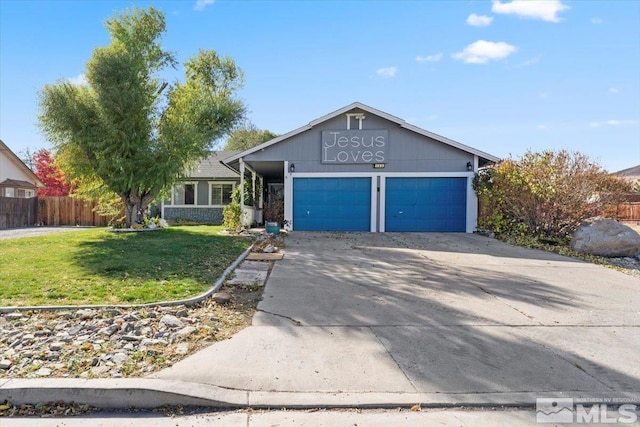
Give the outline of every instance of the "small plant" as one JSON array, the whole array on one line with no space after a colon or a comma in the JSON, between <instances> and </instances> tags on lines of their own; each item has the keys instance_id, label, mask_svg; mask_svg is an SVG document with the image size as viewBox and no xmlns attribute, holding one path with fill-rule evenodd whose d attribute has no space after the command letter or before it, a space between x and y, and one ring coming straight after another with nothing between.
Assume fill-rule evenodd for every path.
<instances>
[{"instance_id":1,"label":"small plant","mask_svg":"<svg viewBox=\"0 0 640 427\"><path fill-rule=\"evenodd\" d=\"M275 222L281 224L285 224L284 204L284 200L275 200L270 203L266 204L263 211L264 215L265 221L270 222Z\"/></svg>"},{"instance_id":2,"label":"small plant","mask_svg":"<svg viewBox=\"0 0 640 427\"><path fill-rule=\"evenodd\" d=\"M240 205L240 187L238 186L232 191L232 199L231 203L226 206L223 211L223 225L225 229L235 231L240 230L242 224L241 223L242 209Z\"/></svg>"}]
</instances>

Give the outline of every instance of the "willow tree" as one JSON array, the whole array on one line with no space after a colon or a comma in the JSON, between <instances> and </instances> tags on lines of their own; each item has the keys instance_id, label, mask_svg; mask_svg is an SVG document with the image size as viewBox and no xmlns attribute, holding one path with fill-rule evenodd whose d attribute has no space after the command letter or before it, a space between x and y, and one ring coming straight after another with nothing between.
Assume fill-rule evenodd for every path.
<instances>
[{"instance_id":1,"label":"willow tree","mask_svg":"<svg viewBox=\"0 0 640 427\"><path fill-rule=\"evenodd\" d=\"M230 132L244 117L245 105L235 96L243 81L242 72L230 57L219 57L213 50L203 50L184 63L185 79L170 83L162 78L162 73L177 67L175 56L161 47L160 40L166 29L163 13L151 7L147 10L133 9L117 14L105 23L111 38L110 45L96 48L86 66L86 84L74 84L69 81L61 81L44 87L40 93L40 126L44 134L53 144L69 177L81 186L99 188L100 192L116 194L124 203L127 226L133 224L159 194L178 179L193 163L206 155L213 142Z\"/></svg>"}]
</instances>

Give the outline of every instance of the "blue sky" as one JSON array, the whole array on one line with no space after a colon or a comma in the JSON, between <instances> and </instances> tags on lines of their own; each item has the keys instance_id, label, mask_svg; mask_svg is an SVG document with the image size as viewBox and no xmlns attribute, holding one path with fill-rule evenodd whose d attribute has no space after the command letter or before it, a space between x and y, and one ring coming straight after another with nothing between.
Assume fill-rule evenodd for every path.
<instances>
[{"instance_id":1,"label":"blue sky","mask_svg":"<svg viewBox=\"0 0 640 427\"><path fill-rule=\"evenodd\" d=\"M206 1L58 1L0 0L0 137L13 151L50 147L37 128L37 93L45 84L81 76L93 49L110 41L102 23L117 10L151 5L164 11L168 22L163 45L176 53L181 63L204 47L232 57L245 72L246 83L240 94L247 104L250 119L258 126L282 134L358 100L413 124L500 157L519 156L527 150L559 149L580 150L612 172L640 164L640 1L490 1Z\"/></svg>"}]
</instances>

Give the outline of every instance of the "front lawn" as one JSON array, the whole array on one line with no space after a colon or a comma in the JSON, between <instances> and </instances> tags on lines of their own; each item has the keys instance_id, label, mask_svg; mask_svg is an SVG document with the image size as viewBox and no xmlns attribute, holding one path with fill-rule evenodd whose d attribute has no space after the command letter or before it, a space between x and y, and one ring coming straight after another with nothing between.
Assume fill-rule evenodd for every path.
<instances>
[{"instance_id":1,"label":"front lawn","mask_svg":"<svg viewBox=\"0 0 640 427\"><path fill-rule=\"evenodd\" d=\"M144 303L179 299L194 296L207 290L229 265L250 245L251 241L245 238L217 235L222 227L204 226L178 226L152 232L128 233L109 232L105 229L90 229L43 236L11 239L0 241L0 306Z\"/></svg>"}]
</instances>

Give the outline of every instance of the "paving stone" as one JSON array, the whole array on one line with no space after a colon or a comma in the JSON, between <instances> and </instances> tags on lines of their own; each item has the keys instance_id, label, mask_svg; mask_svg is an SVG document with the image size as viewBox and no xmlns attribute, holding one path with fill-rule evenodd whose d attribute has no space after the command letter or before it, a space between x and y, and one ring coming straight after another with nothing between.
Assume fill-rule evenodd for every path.
<instances>
[{"instance_id":1,"label":"paving stone","mask_svg":"<svg viewBox=\"0 0 640 427\"><path fill-rule=\"evenodd\" d=\"M263 286L267 276L267 271L243 270L235 270L235 277L227 282L228 284L233 285L259 285Z\"/></svg>"},{"instance_id":2,"label":"paving stone","mask_svg":"<svg viewBox=\"0 0 640 427\"><path fill-rule=\"evenodd\" d=\"M240 270L251 270L264 271L268 271L270 266L270 263L263 262L257 261L244 261L239 267L236 271L239 269Z\"/></svg>"}]
</instances>

